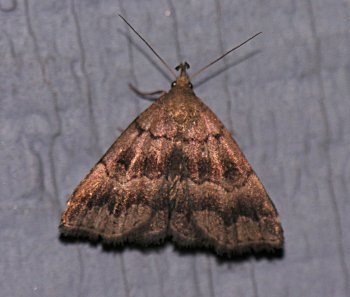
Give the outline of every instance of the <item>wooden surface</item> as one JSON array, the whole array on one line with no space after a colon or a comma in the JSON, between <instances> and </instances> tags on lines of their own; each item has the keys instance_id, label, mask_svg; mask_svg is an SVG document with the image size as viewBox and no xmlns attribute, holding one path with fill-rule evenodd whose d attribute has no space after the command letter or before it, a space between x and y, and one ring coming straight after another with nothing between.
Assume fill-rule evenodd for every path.
<instances>
[{"instance_id":1,"label":"wooden surface","mask_svg":"<svg viewBox=\"0 0 350 297\"><path fill-rule=\"evenodd\" d=\"M257 296L261 297L286 296L350 296L350 202L349 198L350 160L350 2L344 0L190 1L153 1L82 0L58 1L0 0L0 239L0 296L85 296L151 297L166 296ZM259 31L263 34L193 81L197 95L205 101L232 132L278 208L285 231L286 243L284 257L280 259L250 258L240 261L220 261L211 252L181 253L168 244L157 249L127 249L109 252L86 243L66 244L59 241L57 228L60 214L70 193L120 133L150 103L140 99L126 87L130 81L143 90L168 89L171 82L166 71L151 53L124 25L116 13L122 13L172 66L186 59L195 71L223 52Z\"/></svg>"}]
</instances>

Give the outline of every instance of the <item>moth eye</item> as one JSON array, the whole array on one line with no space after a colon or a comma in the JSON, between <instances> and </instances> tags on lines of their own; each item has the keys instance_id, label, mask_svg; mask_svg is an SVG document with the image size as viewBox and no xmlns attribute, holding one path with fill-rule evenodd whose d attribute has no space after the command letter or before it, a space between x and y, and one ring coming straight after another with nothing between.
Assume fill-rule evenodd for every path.
<instances>
[{"instance_id":1,"label":"moth eye","mask_svg":"<svg viewBox=\"0 0 350 297\"><path fill-rule=\"evenodd\" d=\"M191 82L188 83L189 88L193 89L193 86Z\"/></svg>"},{"instance_id":2,"label":"moth eye","mask_svg":"<svg viewBox=\"0 0 350 297\"><path fill-rule=\"evenodd\" d=\"M176 85L176 81L174 81L173 83L172 81L171 87L175 87Z\"/></svg>"}]
</instances>

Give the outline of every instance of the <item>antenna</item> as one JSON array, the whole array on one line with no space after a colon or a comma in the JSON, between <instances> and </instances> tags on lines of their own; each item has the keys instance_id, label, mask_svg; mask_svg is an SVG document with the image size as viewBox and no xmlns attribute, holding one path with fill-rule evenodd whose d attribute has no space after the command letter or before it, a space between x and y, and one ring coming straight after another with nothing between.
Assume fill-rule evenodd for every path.
<instances>
[{"instance_id":1,"label":"antenna","mask_svg":"<svg viewBox=\"0 0 350 297\"><path fill-rule=\"evenodd\" d=\"M211 62L210 63L199 70L189 77L192 79L203 71L210 67L210 66L214 64L220 60L233 51L237 49L245 44L263 32L259 32L245 41L231 49L227 52L218 58Z\"/></svg>"},{"instance_id":2,"label":"antenna","mask_svg":"<svg viewBox=\"0 0 350 297\"><path fill-rule=\"evenodd\" d=\"M163 64L172 74L175 78L177 77L175 72L172 69L163 59L152 47L138 32L134 29L131 25L122 15L118 14L121 19L134 31L137 35L150 49L157 57Z\"/></svg>"}]
</instances>

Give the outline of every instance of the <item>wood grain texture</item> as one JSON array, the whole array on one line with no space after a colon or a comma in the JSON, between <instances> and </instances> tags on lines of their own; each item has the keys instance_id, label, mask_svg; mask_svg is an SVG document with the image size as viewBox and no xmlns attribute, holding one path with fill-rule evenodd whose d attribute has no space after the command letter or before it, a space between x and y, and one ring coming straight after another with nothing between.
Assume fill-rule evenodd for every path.
<instances>
[{"instance_id":1,"label":"wood grain texture","mask_svg":"<svg viewBox=\"0 0 350 297\"><path fill-rule=\"evenodd\" d=\"M7 296L223 296L279 296L349 296L350 216L349 192L350 102L349 98L350 60L349 3L342 1L242 1L147 1L147 5L136 1L84 1L80 0L54 1L0 0L0 172L1 269L0 295ZM171 81L151 63L154 59L137 40L126 38L131 36L116 14L122 13L150 42L172 66L186 59L195 71L220 53L260 30L264 34L194 82L197 94L219 117L234 136L264 184L280 213L285 231L286 251L283 259L273 261L250 259L243 261L219 262L214 255L203 253L181 253L171 246L142 252L136 249L125 249L120 252L104 252L100 248L83 244L64 244L58 240L57 225L68 196L79 181L125 127L150 105L129 91L127 85L130 81L142 90L167 89Z\"/></svg>"}]
</instances>

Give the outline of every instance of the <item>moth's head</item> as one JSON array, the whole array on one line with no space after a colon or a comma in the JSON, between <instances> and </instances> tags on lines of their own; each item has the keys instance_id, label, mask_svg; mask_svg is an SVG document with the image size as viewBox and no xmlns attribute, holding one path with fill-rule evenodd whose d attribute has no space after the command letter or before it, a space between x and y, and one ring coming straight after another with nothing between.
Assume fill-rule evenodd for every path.
<instances>
[{"instance_id":1,"label":"moth's head","mask_svg":"<svg viewBox=\"0 0 350 297\"><path fill-rule=\"evenodd\" d=\"M193 87L193 86L187 73L187 69L191 68L190 67L190 66L187 62L183 62L176 67L175 68L176 71L180 71L180 74L172 84L171 87L177 87L188 88L192 89Z\"/></svg>"}]
</instances>

